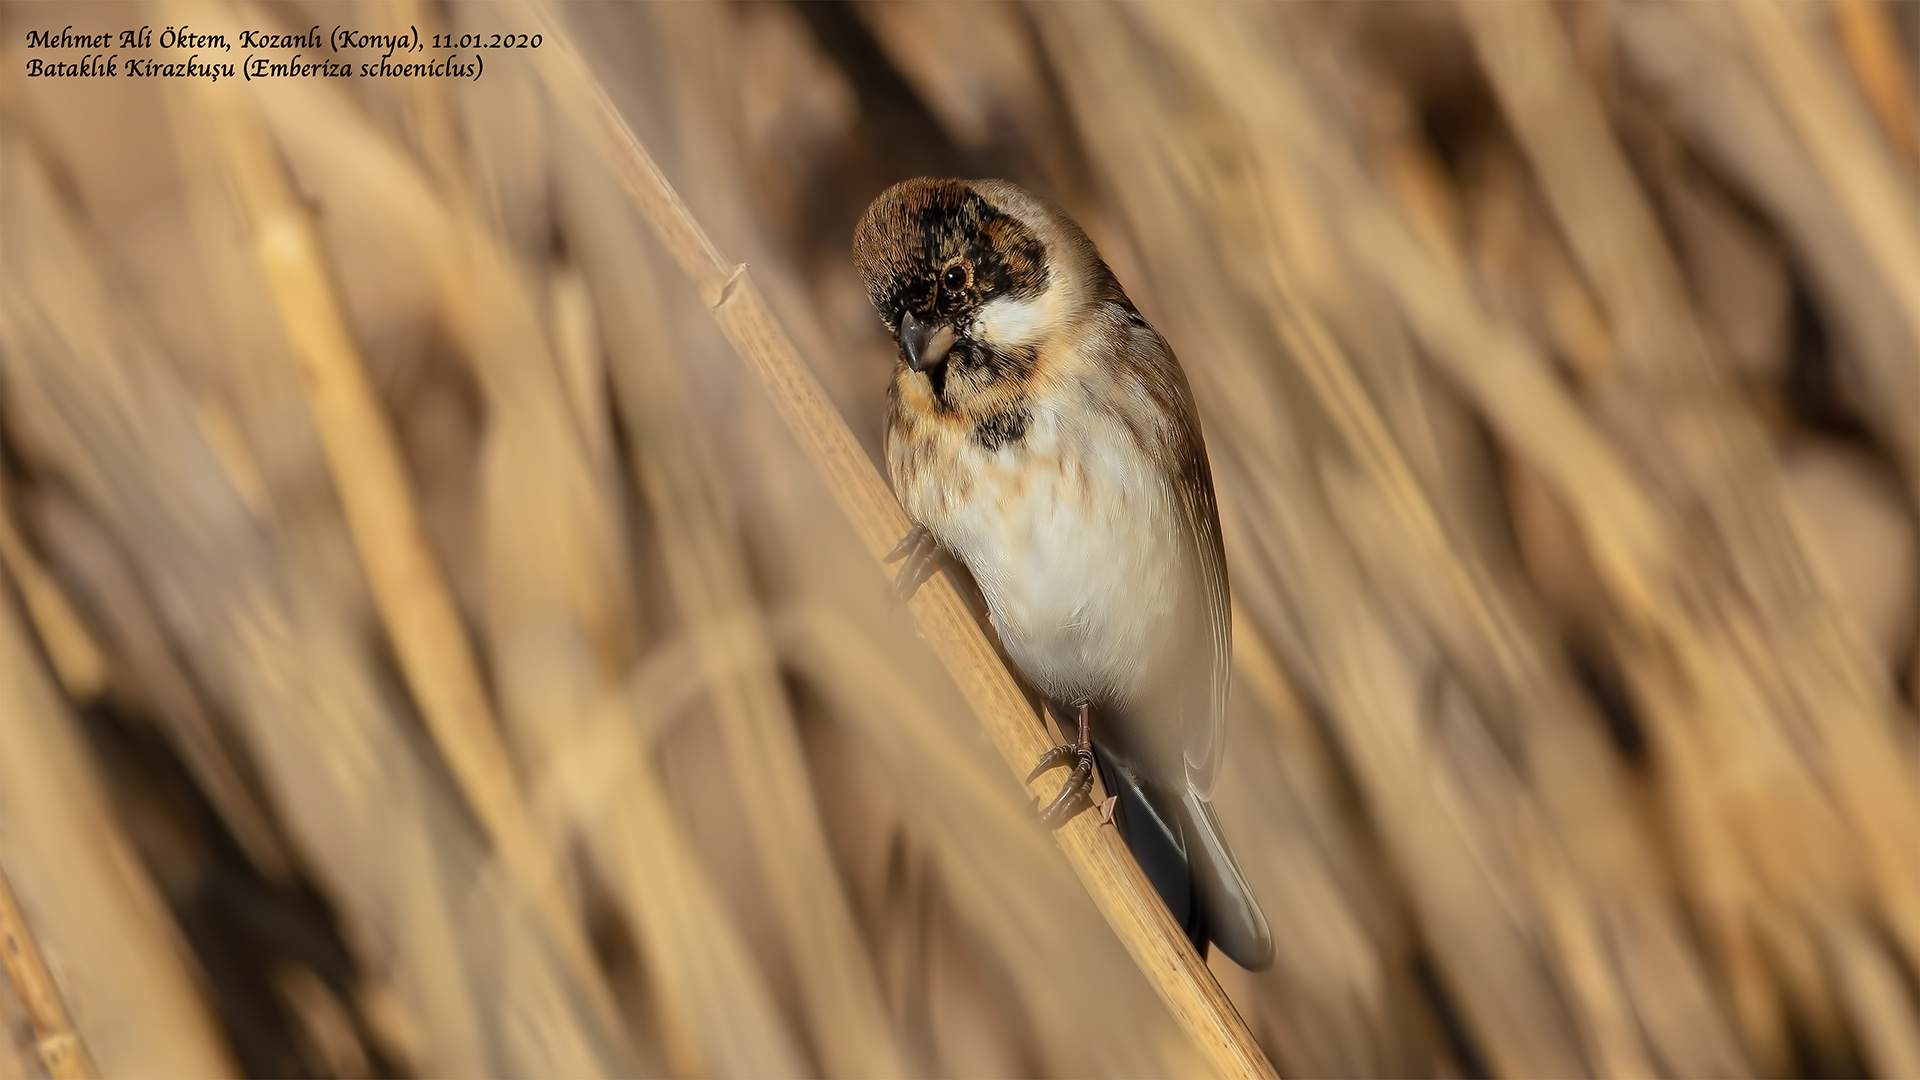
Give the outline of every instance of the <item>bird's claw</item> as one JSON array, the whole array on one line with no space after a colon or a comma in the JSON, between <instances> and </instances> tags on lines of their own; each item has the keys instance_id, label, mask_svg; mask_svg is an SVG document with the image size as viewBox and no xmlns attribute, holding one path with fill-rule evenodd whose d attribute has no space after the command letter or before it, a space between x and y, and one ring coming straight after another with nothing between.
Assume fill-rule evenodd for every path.
<instances>
[{"instance_id":1,"label":"bird's claw","mask_svg":"<svg viewBox=\"0 0 1920 1080\"><path fill-rule=\"evenodd\" d=\"M1024 781L1029 784L1050 769L1065 764L1077 754L1077 748L1071 743L1055 746L1043 753Z\"/></svg>"},{"instance_id":2,"label":"bird's claw","mask_svg":"<svg viewBox=\"0 0 1920 1080\"><path fill-rule=\"evenodd\" d=\"M1092 785L1095 763L1090 737L1090 706L1083 702L1078 709L1078 737L1074 742L1057 745L1043 754L1027 779L1028 784L1050 769L1074 761L1074 768L1059 793L1040 813L1040 820L1048 829L1057 829L1086 807L1086 800Z\"/></svg>"},{"instance_id":3,"label":"bird's claw","mask_svg":"<svg viewBox=\"0 0 1920 1080\"><path fill-rule=\"evenodd\" d=\"M905 560L895 579L892 597L893 607L904 606L923 583L937 571L940 553L939 543L925 526L916 523L896 547L884 557L883 562L888 563Z\"/></svg>"},{"instance_id":4,"label":"bird's claw","mask_svg":"<svg viewBox=\"0 0 1920 1080\"><path fill-rule=\"evenodd\" d=\"M930 535L930 531L923 525L915 523L909 531L883 558L883 563L888 564L898 561L910 554Z\"/></svg>"},{"instance_id":5,"label":"bird's claw","mask_svg":"<svg viewBox=\"0 0 1920 1080\"><path fill-rule=\"evenodd\" d=\"M1040 814L1041 823L1049 829L1056 829L1067 823L1079 812L1087 807L1087 797L1092 785L1093 775L1093 758L1090 751L1082 753L1076 750L1074 754L1079 760L1060 792Z\"/></svg>"}]
</instances>

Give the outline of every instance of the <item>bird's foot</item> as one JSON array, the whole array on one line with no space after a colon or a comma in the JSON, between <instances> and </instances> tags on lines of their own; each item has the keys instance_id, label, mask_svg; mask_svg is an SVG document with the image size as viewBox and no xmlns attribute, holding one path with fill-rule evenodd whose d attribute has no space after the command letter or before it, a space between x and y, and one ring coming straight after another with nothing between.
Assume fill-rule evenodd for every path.
<instances>
[{"instance_id":1,"label":"bird's foot","mask_svg":"<svg viewBox=\"0 0 1920 1080\"><path fill-rule=\"evenodd\" d=\"M1092 785L1095 762L1090 737L1090 705L1083 702L1078 707L1078 725L1077 740L1054 747L1043 754L1027 779L1029 783L1050 769L1073 762L1073 769L1059 793L1040 813L1041 822L1051 829L1059 828L1087 806L1087 797Z\"/></svg>"},{"instance_id":2,"label":"bird's foot","mask_svg":"<svg viewBox=\"0 0 1920 1080\"><path fill-rule=\"evenodd\" d=\"M904 563L896 577L893 592L893 605L904 607L920 586L938 570L941 549L937 540L925 526L916 523L895 548L884 557L883 562L890 563L904 559Z\"/></svg>"}]
</instances>

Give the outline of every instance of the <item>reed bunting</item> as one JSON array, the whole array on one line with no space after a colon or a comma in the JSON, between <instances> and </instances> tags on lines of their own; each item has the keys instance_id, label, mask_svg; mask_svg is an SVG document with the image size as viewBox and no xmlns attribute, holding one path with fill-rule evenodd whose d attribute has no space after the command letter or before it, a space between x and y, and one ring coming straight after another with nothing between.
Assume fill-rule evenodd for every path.
<instances>
[{"instance_id":1,"label":"reed bunting","mask_svg":"<svg viewBox=\"0 0 1920 1080\"><path fill-rule=\"evenodd\" d=\"M1229 592L1209 465L1189 384L1166 342L1141 316L1083 231L1061 211L1010 182L921 179L890 187L868 207L854 234L854 256L872 302L900 348L890 387L885 452L892 487L916 525L894 556L907 558L898 586L906 596L933 570L942 548L964 561L982 590L1005 650L1029 682L1076 720L1073 739L1043 756L1033 775L1071 763L1072 774L1042 816L1055 827L1085 808L1096 767L1114 798L1105 809L1160 895L1204 958L1209 939L1243 968L1264 969L1274 956L1270 928L1224 840L1209 801L1222 759L1230 652Z\"/></svg>"}]
</instances>

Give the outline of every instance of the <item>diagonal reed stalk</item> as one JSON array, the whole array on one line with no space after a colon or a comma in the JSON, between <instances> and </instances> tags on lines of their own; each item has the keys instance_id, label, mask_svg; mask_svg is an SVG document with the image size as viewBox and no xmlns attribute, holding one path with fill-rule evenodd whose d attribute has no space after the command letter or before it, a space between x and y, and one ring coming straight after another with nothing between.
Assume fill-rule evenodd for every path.
<instances>
[{"instance_id":1,"label":"diagonal reed stalk","mask_svg":"<svg viewBox=\"0 0 1920 1080\"><path fill-rule=\"evenodd\" d=\"M24 920L5 872L0 868L0 967L9 976L25 1008L42 1065L55 1080L78 1080L98 1075L73 1025L62 996Z\"/></svg>"},{"instance_id":2,"label":"diagonal reed stalk","mask_svg":"<svg viewBox=\"0 0 1920 1080\"><path fill-rule=\"evenodd\" d=\"M67 597L30 550L10 510L6 478L0 474L0 568L10 574L20 590L22 602L47 651L52 667L69 696L76 701L89 701L103 690L106 679L106 660L100 648Z\"/></svg>"},{"instance_id":3,"label":"diagonal reed stalk","mask_svg":"<svg viewBox=\"0 0 1920 1080\"><path fill-rule=\"evenodd\" d=\"M430 550L401 455L346 321L310 212L296 195L263 122L234 87L204 88L200 98L219 141L236 194L253 228L255 250L301 370L302 383L362 566L413 698L463 794L529 903L536 907L605 1031L621 1032L617 1008L594 960L583 928L546 871L551 862L533 828L477 664L446 581Z\"/></svg>"},{"instance_id":4,"label":"diagonal reed stalk","mask_svg":"<svg viewBox=\"0 0 1920 1080\"><path fill-rule=\"evenodd\" d=\"M546 88L625 187L659 240L695 285L726 337L759 380L877 562L910 528L905 515L742 265L726 261L640 143L573 46L550 7L520 15L544 35L547 46L534 55ZM1099 827L1097 815L1081 814L1054 836L1103 915L1183 1029L1222 1076L1275 1076L1275 1072L1230 1001L1167 912L1114 830ZM1017 776L1052 744L1048 732L949 582L937 576L919 590L909 607L921 630Z\"/></svg>"}]
</instances>

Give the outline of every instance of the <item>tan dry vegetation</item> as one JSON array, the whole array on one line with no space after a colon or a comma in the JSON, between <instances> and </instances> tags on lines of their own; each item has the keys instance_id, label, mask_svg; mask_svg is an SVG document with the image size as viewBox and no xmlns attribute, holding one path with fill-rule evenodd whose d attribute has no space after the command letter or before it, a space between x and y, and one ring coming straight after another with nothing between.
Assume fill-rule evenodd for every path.
<instances>
[{"instance_id":1,"label":"tan dry vegetation","mask_svg":"<svg viewBox=\"0 0 1920 1080\"><path fill-rule=\"evenodd\" d=\"M1914 749L1920 494L1920 17L1885 3L1014 3L259 4L186 1L0 7L0 1026L0 1074L1109 1075L1652 1075L1920 1074L1920 777ZM1085 225L1193 380L1218 483L1235 604L1233 735L1218 810L1279 939L1269 972L1199 962L1097 818L1044 835L1017 777L1052 736L996 656L969 581L956 569L895 610L878 558L906 527L875 469L891 350L847 257L853 219L886 183L920 173L1008 176L1056 198ZM489 51L481 80L27 80L25 30L63 26L542 32L538 51Z\"/></svg>"}]
</instances>

